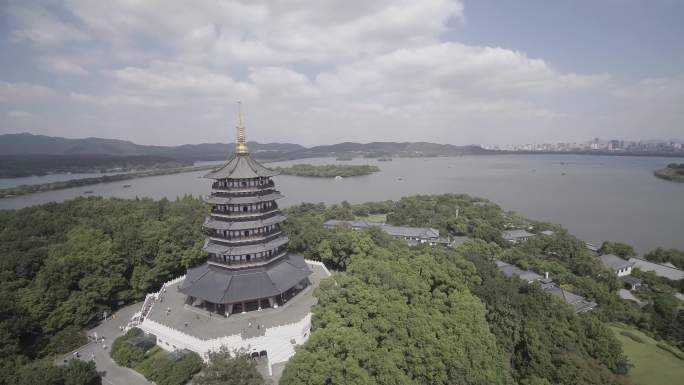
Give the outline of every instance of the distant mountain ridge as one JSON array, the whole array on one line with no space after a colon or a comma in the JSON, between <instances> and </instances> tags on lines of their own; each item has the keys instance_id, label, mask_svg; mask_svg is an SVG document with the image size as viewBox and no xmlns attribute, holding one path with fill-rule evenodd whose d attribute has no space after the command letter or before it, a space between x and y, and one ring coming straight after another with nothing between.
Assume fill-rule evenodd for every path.
<instances>
[{"instance_id":1,"label":"distant mountain ridge","mask_svg":"<svg viewBox=\"0 0 684 385\"><path fill-rule=\"evenodd\" d=\"M160 156L182 160L224 160L231 154L234 147L234 143L215 143L189 144L177 146L164 146L142 145L123 140L96 138L73 139L21 133L0 135L0 156L72 156L85 155L136 156ZM249 147L254 156L261 159L281 160L344 155L350 155L374 157L379 156L450 156L486 154L493 153L478 146L459 146L422 142L379 142L363 143L347 142L330 145L315 146L310 148L290 143L268 143L248 142Z\"/></svg>"},{"instance_id":2,"label":"distant mountain ridge","mask_svg":"<svg viewBox=\"0 0 684 385\"><path fill-rule=\"evenodd\" d=\"M176 146L164 146L140 145L126 140L95 138L74 139L22 133L0 135L0 155L12 155L19 156L42 155L67 156L82 155L141 156L161 156L178 159L195 160L217 160L226 159L235 145L231 143L213 143L191 144ZM297 144L285 143L265 143L249 142L250 149L255 155L263 152L274 153L266 158L303 149L306 148Z\"/></svg>"}]
</instances>

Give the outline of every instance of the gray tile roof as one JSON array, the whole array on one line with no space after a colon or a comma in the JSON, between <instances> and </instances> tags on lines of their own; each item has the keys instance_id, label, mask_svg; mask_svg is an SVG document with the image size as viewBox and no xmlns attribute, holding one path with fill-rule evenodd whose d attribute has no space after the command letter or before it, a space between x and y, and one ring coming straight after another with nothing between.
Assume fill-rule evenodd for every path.
<instances>
[{"instance_id":1,"label":"gray tile roof","mask_svg":"<svg viewBox=\"0 0 684 385\"><path fill-rule=\"evenodd\" d=\"M523 229L516 229L514 230L504 231L502 235L503 239L506 240L517 240L523 238L528 238L534 236L535 234L529 232Z\"/></svg>"},{"instance_id":2,"label":"gray tile roof","mask_svg":"<svg viewBox=\"0 0 684 385\"><path fill-rule=\"evenodd\" d=\"M237 270L227 269L207 264L188 269L186 277L179 289L183 294L215 303L233 303L271 297L282 293L293 287L312 273L302 256L290 254L268 265L259 267Z\"/></svg>"},{"instance_id":3,"label":"gray tile roof","mask_svg":"<svg viewBox=\"0 0 684 385\"><path fill-rule=\"evenodd\" d=\"M600 255L599 257L602 264L606 269L615 271L630 267L635 264L612 254Z\"/></svg>"},{"instance_id":4,"label":"gray tile roof","mask_svg":"<svg viewBox=\"0 0 684 385\"><path fill-rule=\"evenodd\" d=\"M630 275L628 275L626 276L621 277L621 278L622 281L632 286L639 285L643 284L642 283L641 279L635 277Z\"/></svg>"},{"instance_id":5,"label":"gray tile roof","mask_svg":"<svg viewBox=\"0 0 684 385\"><path fill-rule=\"evenodd\" d=\"M235 154L232 159L219 169L211 172L205 175L206 178L215 179L244 179L262 177L269 177L278 175L278 172L268 169L255 160L248 154Z\"/></svg>"},{"instance_id":6,"label":"gray tile roof","mask_svg":"<svg viewBox=\"0 0 684 385\"><path fill-rule=\"evenodd\" d=\"M208 217L205 219L204 226L208 228L220 230L238 230L251 229L268 226L283 222L286 218L284 215L279 214L263 219L240 221L226 221Z\"/></svg>"},{"instance_id":7,"label":"gray tile roof","mask_svg":"<svg viewBox=\"0 0 684 385\"><path fill-rule=\"evenodd\" d=\"M464 236L455 236L451 238L451 242L449 245L452 247L457 247L461 245L467 240L468 240L468 237Z\"/></svg>"},{"instance_id":8,"label":"gray tile roof","mask_svg":"<svg viewBox=\"0 0 684 385\"><path fill-rule=\"evenodd\" d=\"M233 196L227 197L215 195L209 196L204 199L204 201L210 204L248 204L264 202L271 201L283 198L283 196L278 192L271 192L271 193L260 195L238 196Z\"/></svg>"},{"instance_id":9,"label":"gray tile roof","mask_svg":"<svg viewBox=\"0 0 684 385\"><path fill-rule=\"evenodd\" d=\"M502 261L497 260L496 263L497 267L502 273L508 277L517 277L529 283L539 280L543 279L542 276L534 272L526 270L523 270L515 266Z\"/></svg>"},{"instance_id":10,"label":"gray tile roof","mask_svg":"<svg viewBox=\"0 0 684 385\"><path fill-rule=\"evenodd\" d=\"M596 253L599 251L600 247L588 242L585 242L585 247L589 250L595 253Z\"/></svg>"},{"instance_id":11,"label":"gray tile roof","mask_svg":"<svg viewBox=\"0 0 684 385\"><path fill-rule=\"evenodd\" d=\"M521 269L518 267L496 259L496 266L502 273L508 277L517 277L522 280L531 283L537 281L541 281L541 289L561 299L575 308L575 312L580 313L592 310L597 305L595 302L587 300L583 297L568 291L556 285L556 284L549 280L544 279L541 275L531 271Z\"/></svg>"},{"instance_id":12,"label":"gray tile roof","mask_svg":"<svg viewBox=\"0 0 684 385\"><path fill-rule=\"evenodd\" d=\"M382 223L363 221L328 220L323 225L330 228L340 225L348 225L354 228L360 228L377 227L389 234L389 235L403 237L412 237L426 239L434 239L439 238L439 231L433 228L419 227L395 226L389 225Z\"/></svg>"},{"instance_id":13,"label":"gray tile roof","mask_svg":"<svg viewBox=\"0 0 684 385\"><path fill-rule=\"evenodd\" d=\"M209 253L228 255L242 255L251 254L269 251L286 244L289 240L288 237L283 235L268 242L241 246L229 246L215 243L207 239L203 248L203 250Z\"/></svg>"},{"instance_id":14,"label":"gray tile roof","mask_svg":"<svg viewBox=\"0 0 684 385\"><path fill-rule=\"evenodd\" d=\"M653 271L657 275L661 277L667 278L675 281L684 279L684 270L682 270L658 264L652 262L637 258L630 258L629 262L635 263L634 264L633 268L637 268L643 271Z\"/></svg>"},{"instance_id":15,"label":"gray tile roof","mask_svg":"<svg viewBox=\"0 0 684 385\"><path fill-rule=\"evenodd\" d=\"M588 300L583 297L568 291L558 286L557 287L555 283L552 282L548 283L543 283L541 289L559 298L565 302L571 305L575 308L575 313L581 313L589 311L596 307L596 303Z\"/></svg>"}]
</instances>

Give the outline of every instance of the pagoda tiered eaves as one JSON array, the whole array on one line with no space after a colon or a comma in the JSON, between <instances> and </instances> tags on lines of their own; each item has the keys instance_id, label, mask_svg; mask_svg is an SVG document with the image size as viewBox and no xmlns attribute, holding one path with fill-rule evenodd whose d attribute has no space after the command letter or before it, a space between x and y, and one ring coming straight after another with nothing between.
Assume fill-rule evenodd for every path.
<instances>
[{"instance_id":1,"label":"pagoda tiered eaves","mask_svg":"<svg viewBox=\"0 0 684 385\"><path fill-rule=\"evenodd\" d=\"M311 306L317 302L312 292L330 273L321 262L306 261L303 256L288 253L288 239L281 225L287 219L279 210L276 200L282 197L271 178L279 173L265 167L251 157L248 151L241 111L238 119L236 147L233 156L221 167L205 176L212 180L210 196L204 200L211 208L202 226L206 237L203 250L207 255L207 261L201 265L189 268L185 276L166 283L159 292L147 296L141 310L132 319L144 331L155 335L158 346L169 351L189 349L205 357L210 352L225 348L231 351L248 351L251 357L265 359L271 373L272 365L286 362L294 353L294 346L305 342L311 332ZM163 305L152 305L163 300Z\"/></svg>"},{"instance_id":2,"label":"pagoda tiered eaves","mask_svg":"<svg viewBox=\"0 0 684 385\"><path fill-rule=\"evenodd\" d=\"M289 255L271 266L251 269L249 273L245 274L238 271L231 271L227 273L218 267L211 265L202 265L198 267L189 269L185 281L181 287L181 291L188 295L215 303L235 303L252 300L256 298L267 298L275 296L288 290L307 278L311 272L301 256Z\"/></svg>"},{"instance_id":3,"label":"pagoda tiered eaves","mask_svg":"<svg viewBox=\"0 0 684 385\"><path fill-rule=\"evenodd\" d=\"M212 179L244 179L266 177L266 178L278 175L278 172L268 169L253 159L249 156L242 156L236 155L225 165L219 169L209 173L204 177Z\"/></svg>"},{"instance_id":4,"label":"pagoda tiered eaves","mask_svg":"<svg viewBox=\"0 0 684 385\"><path fill-rule=\"evenodd\" d=\"M282 235L275 239L267 241L266 243L261 243L246 245L234 246L224 245L217 243L211 239L207 239L203 248L205 252L229 256L237 256L249 254L261 253L276 249L287 244L289 240L288 236Z\"/></svg>"},{"instance_id":5,"label":"pagoda tiered eaves","mask_svg":"<svg viewBox=\"0 0 684 385\"><path fill-rule=\"evenodd\" d=\"M263 227L269 226L281 223L287 218L283 215L278 213L278 214L267 216L269 217L259 219L247 218L247 220L236 221L236 220L231 221L211 216L206 218L204 224L205 228L217 230L240 230Z\"/></svg>"},{"instance_id":6,"label":"pagoda tiered eaves","mask_svg":"<svg viewBox=\"0 0 684 385\"><path fill-rule=\"evenodd\" d=\"M273 192L263 195L248 195L230 196L212 195L206 198L205 202L212 204L224 205L247 204L252 204L257 203L268 202L283 198L283 196L278 192ZM220 194L219 192L214 194Z\"/></svg>"},{"instance_id":7,"label":"pagoda tiered eaves","mask_svg":"<svg viewBox=\"0 0 684 385\"><path fill-rule=\"evenodd\" d=\"M303 257L287 253L288 238L282 230L281 224L286 218L281 214L275 201L283 197L275 188L275 184L271 177L279 174L263 166L249 155L243 136L238 135L235 155L223 166L205 176L214 180L211 194L204 201L213 206L203 225L207 237L203 249L208 255L207 264L189 270L187 278L180 287L181 292L188 295L190 302L200 301L206 307L210 307L227 314L237 311L255 310L265 307L276 306L308 285L308 276L312 272L303 261Z\"/></svg>"}]
</instances>

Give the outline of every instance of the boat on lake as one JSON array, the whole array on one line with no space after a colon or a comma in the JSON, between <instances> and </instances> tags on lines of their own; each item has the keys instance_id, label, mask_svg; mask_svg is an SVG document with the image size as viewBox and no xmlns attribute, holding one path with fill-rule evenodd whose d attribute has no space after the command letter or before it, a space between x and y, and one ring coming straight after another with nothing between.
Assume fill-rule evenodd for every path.
<instances>
[{"instance_id":1,"label":"boat on lake","mask_svg":"<svg viewBox=\"0 0 684 385\"><path fill-rule=\"evenodd\" d=\"M124 183L123 188L129 188L133 185L129 184L125 184Z\"/></svg>"}]
</instances>

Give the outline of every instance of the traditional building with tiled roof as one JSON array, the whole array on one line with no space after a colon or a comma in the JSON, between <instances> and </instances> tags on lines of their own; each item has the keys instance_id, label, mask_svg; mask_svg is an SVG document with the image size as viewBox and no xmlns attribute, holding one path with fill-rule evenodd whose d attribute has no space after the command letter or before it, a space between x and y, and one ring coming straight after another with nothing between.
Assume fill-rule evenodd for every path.
<instances>
[{"instance_id":1,"label":"traditional building with tiled roof","mask_svg":"<svg viewBox=\"0 0 684 385\"><path fill-rule=\"evenodd\" d=\"M240 114L236 147L231 159L220 168L207 174L206 178L213 179L211 193L205 200L211 207L203 226L206 236L203 249L207 256L206 263L188 269L186 275L165 284L159 292L148 295L142 310L134 317L133 324L156 336L158 345L169 351L188 349L203 355L224 346L230 350L245 349L257 358L267 358L269 374L272 364L285 363L294 353L294 346L302 343L307 339L311 326L311 307L316 301L312 293L321 280L330 274L321 262L306 261L302 256L287 252L288 239L281 226L286 217L281 212L276 201L282 197L272 178L278 173L265 167L251 157L246 144L245 131Z\"/></svg>"},{"instance_id":2,"label":"traditional building with tiled roof","mask_svg":"<svg viewBox=\"0 0 684 385\"><path fill-rule=\"evenodd\" d=\"M405 240L409 245L413 246L421 244L440 245L451 245L451 240L447 238L441 238L439 230L428 227L419 227L397 226L390 225L383 223L360 220L349 221L345 220L329 220L324 223L324 227L329 228L334 228L337 226L348 226L355 230L364 229L374 227L378 228L394 238Z\"/></svg>"}]
</instances>

